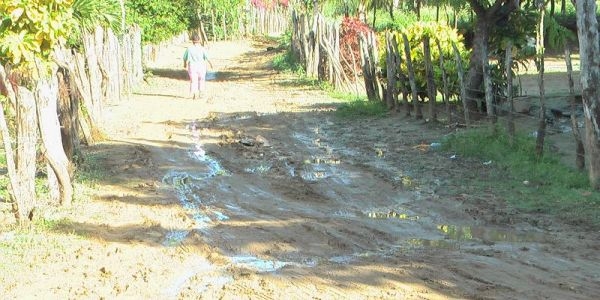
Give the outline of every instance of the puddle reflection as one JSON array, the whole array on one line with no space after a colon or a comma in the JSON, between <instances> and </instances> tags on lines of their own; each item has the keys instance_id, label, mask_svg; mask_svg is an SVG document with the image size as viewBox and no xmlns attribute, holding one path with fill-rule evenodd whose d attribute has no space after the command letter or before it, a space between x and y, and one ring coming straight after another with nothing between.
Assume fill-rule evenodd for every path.
<instances>
[{"instance_id":1,"label":"puddle reflection","mask_svg":"<svg viewBox=\"0 0 600 300\"><path fill-rule=\"evenodd\" d=\"M419 220L419 216L415 215L412 215L406 212L401 212L394 210L391 210L387 211L383 211L385 212L377 211L372 211L364 213L367 217L374 219L397 219L402 220L415 221Z\"/></svg>"},{"instance_id":2,"label":"puddle reflection","mask_svg":"<svg viewBox=\"0 0 600 300\"><path fill-rule=\"evenodd\" d=\"M407 241L409 245L416 247L432 248L436 249L449 250L458 250L460 249L460 245L457 241L441 240L418 239L411 239Z\"/></svg>"},{"instance_id":3,"label":"puddle reflection","mask_svg":"<svg viewBox=\"0 0 600 300\"><path fill-rule=\"evenodd\" d=\"M495 242L510 242L514 243L525 242L548 242L549 238L547 234L536 232L520 232L508 230L487 228L483 227L471 226L438 225L437 227L445 236L448 239L459 241L464 241L479 240Z\"/></svg>"}]
</instances>

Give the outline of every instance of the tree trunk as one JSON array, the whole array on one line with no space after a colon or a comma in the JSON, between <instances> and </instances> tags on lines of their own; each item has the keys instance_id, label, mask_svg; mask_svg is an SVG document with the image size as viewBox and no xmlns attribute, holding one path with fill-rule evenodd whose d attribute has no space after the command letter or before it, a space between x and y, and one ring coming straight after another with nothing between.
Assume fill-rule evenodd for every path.
<instances>
[{"instance_id":1,"label":"tree trunk","mask_svg":"<svg viewBox=\"0 0 600 300\"><path fill-rule=\"evenodd\" d=\"M538 74L539 72L538 80L540 103L540 111L536 143L536 154L538 158L542 157L543 153L546 131L546 115L544 82L545 62L544 56L545 52L544 45L544 20L545 6L543 0L540 0L538 4L540 13L538 25L536 44L536 51L538 63Z\"/></svg>"},{"instance_id":2,"label":"tree trunk","mask_svg":"<svg viewBox=\"0 0 600 300\"><path fill-rule=\"evenodd\" d=\"M71 165L63 148L62 144L61 131L57 113L58 95L58 81L56 77L52 76L51 78L40 78L37 83L37 89L36 94L37 104L38 123L45 152L44 153L47 161L56 176L58 180L60 197L59 201L62 205L69 206L71 203L73 195L73 188L70 173Z\"/></svg>"},{"instance_id":3,"label":"tree trunk","mask_svg":"<svg viewBox=\"0 0 600 300\"><path fill-rule=\"evenodd\" d=\"M489 33L493 28L497 26L498 21L504 21L508 19L509 15L519 7L519 0L496 0L490 5L486 7L477 0L467 0L476 16L474 31L473 46L466 80L468 89L466 103L469 111L478 112L484 112L480 109L484 106L481 104L483 76L482 72L483 52L482 46L488 47L488 41Z\"/></svg>"},{"instance_id":4,"label":"tree trunk","mask_svg":"<svg viewBox=\"0 0 600 300\"><path fill-rule=\"evenodd\" d=\"M479 116L483 111L483 106L481 101L483 94L482 90L483 76L483 68L482 64L485 55L483 46L487 47L488 41L488 24L486 18L477 18L474 31L473 47L470 58L466 81L467 85L467 99L463 99L466 103L466 107L467 107L471 116L474 116L474 113Z\"/></svg>"},{"instance_id":5,"label":"tree trunk","mask_svg":"<svg viewBox=\"0 0 600 300\"><path fill-rule=\"evenodd\" d=\"M491 70L489 64L489 57L488 52L487 45L482 45L481 47L483 52L482 59L482 67L484 86L485 97L486 111L487 116L494 125L497 121L494 104L494 99L492 81Z\"/></svg>"},{"instance_id":6,"label":"tree trunk","mask_svg":"<svg viewBox=\"0 0 600 300\"><path fill-rule=\"evenodd\" d=\"M507 123L507 130L509 138L509 142L512 147L515 143L515 133L514 110L513 87L512 64L513 60L512 51L512 42L509 41L506 47L505 66L506 75L507 81L507 92L506 90L507 97L507 101L509 105Z\"/></svg>"},{"instance_id":7,"label":"tree trunk","mask_svg":"<svg viewBox=\"0 0 600 300\"><path fill-rule=\"evenodd\" d=\"M582 96L585 125L585 151L589 167L589 177L591 186L596 190L600 190L600 51L598 31L598 22L596 16L596 2L593 0L576 0L577 21L581 66L581 74Z\"/></svg>"}]
</instances>

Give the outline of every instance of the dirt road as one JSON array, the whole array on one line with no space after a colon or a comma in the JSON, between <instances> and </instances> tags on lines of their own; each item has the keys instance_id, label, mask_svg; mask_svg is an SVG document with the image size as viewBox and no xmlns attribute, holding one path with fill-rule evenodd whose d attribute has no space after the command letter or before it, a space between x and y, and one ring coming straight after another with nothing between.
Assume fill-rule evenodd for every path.
<instances>
[{"instance_id":1,"label":"dirt road","mask_svg":"<svg viewBox=\"0 0 600 300\"><path fill-rule=\"evenodd\" d=\"M215 65L205 98L199 101L186 98L185 72L180 69L183 45L167 48L153 67L155 75L129 101L113 105L105 113L106 129L111 141L89 148L89 164L108 175L96 181L91 200L81 201L58 228L53 238L65 242L58 254L48 255L26 273L3 277L4 289L10 297L46 295L58 298L245 299L591 299L600 295L600 234L565 226L545 216L524 215L503 204L502 195L469 188L469 178L491 178L489 165L427 148L452 129L432 128L398 115L377 119L346 120L335 117L336 101L323 93L295 85L293 78L270 70L269 62L273 55L264 44L245 42L211 44L210 53ZM49 277L50 283L22 279L31 275Z\"/></svg>"}]
</instances>

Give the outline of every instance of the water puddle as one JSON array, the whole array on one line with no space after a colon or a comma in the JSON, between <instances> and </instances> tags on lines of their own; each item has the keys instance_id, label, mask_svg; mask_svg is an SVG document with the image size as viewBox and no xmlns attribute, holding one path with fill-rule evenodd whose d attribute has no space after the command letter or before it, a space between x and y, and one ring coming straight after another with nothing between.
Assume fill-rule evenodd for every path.
<instances>
[{"instance_id":1,"label":"water puddle","mask_svg":"<svg viewBox=\"0 0 600 300\"><path fill-rule=\"evenodd\" d=\"M164 239L162 243L163 246L172 247L172 246L176 246L182 242L189 235L189 231L185 230L173 230L167 232Z\"/></svg>"},{"instance_id":2,"label":"water puddle","mask_svg":"<svg viewBox=\"0 0 600 300\"><path fill-rule=\"evenodd\" d=\"M263 174L267 173L271 170L272 166L269 164L262 164L255 167L251 167L245 168L245 172L253 174Z\"/></svg>"},{"instance_id":3,"label":"water puddle","mask_svg":"<svg viewBox=\"0 0 600 300\"><path fill-rule=\"evenodd\" d=\"M341 264L348 264L356 261L357 259L357 257L353 255L343 255L341 256L335 256L330 258L329 261L334 263Z\"/></svg>"},{"instance_id":4,"label":"water puddle","mask_svg":"<svg viewBox=\"0 0 600 300\"><path fill-rule=\"evenodd\" d=\"M202 199L201 193L208 183L206 180L218 176L227 176L231 174L222 167L218 161L206 153L202 146L199 129L197 125L197 121L193 121L187 127L191 133L193 143L187 154L190 158L197 162L192 171L186 171L172 170L163 176L162 182L173 187L180 203L194 221L194 229L204 231L215 221L223 221L229 219L226 215L209 206L210 199ZM178 230L168 231L163 241L163 245L175 246L181 243L188 235L189 231Z\"/></svg>"},{"instance_id":5,"label":"water puddle","mask_svg":"<svg viewBox=\"0 0 600 300\"><path fill-rule=\"evenodd\" d=\"M410 239L406 241L411 247L424 248L431 248L445 250L459 250L461 245L457 241L447 240L439 240L419 239Z\"/></svg>"},{"instance_id":6,"label":"water puddle","mask_svg":"<svg viewBox=\"0 0 600 300\"><path fill-rule=\"evenodd\" d=\"M335 216L345 218L352 218L356 217L356 214L354 213L353 212L340 210L341 211L336 211L332 214Z\"/></svg>"},{"instance_id":7,"label":"water puddle","mask_svg":"<svg viewBox=\"0 0 600 300\"><path fill-rule=\"evenodd\" d=\"M307 161L306 163L316 165L323 165L321 164L328 165L338 165L341 163L341 159L333 157L325 156L321 156L317 157L313 157L312 160Z\"/></svg>"},{"instance_id":8,"label":"water puddle","mask_svg":"<svg viewBox=\"0 0 600 300\"><path fill-rule=\"evenodd\" d=\"M419 220L419 216L413 214L407 210L403 209L388 209L384 210L375 210L364 212L362 213L366 216L373 219L394 219L411 221L415 221Z\"/></svg>"},{"instance_id":9,"label":"water puddle","mask_svg":"<svg viewBox=\"0 0 600 300\"><path fill-rule=\"evenodd\" d=\"M437 225L437 229L444 234L446 239L458 241L469 241L476 240L492 242L501 242L518 243L537 242L543 243L549 241L549 237L547 234L538 232L520 232L512 230L497 229L474 226Z\"/></svg>"},{"instance_id":10,"label":"water puddle","mask_svg":"<svg viewBox=\"0 0 600 300\"><path fill-rule=\"evenodd\" d=\"M238 266L244 267L261 273L272 272L276 271L288 265L296 265L295 263L269 260L265 260L252 256L232 256L230 258L232 262Z\"/></svg>"}]
</instances>

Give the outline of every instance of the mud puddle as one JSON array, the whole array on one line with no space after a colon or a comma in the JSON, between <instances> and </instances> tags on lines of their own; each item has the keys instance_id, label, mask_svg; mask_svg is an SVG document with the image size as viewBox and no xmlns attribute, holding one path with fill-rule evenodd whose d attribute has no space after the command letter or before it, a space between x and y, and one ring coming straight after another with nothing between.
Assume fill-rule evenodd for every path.
<instances>
[{"instance_id":1,"label":"mud puddle","mask_svg":"<svg viewBox=\"0 0 600 300\"><path fill-rule=\"evenodd\" d=\"M546 243L552 240L548 234L539 232L523 231L489 228L481 226L467 226L445 225L437 225L438 230L444 234L446 239L457 241L472 241L495 242L518 243Z\"/></svg>"},{"instance_id":2,"label":"mud puddle","mask_svg":"<svg viewBox=\"0 0 600 300\"><path fill-rule=\"evenodd\" d=\"M172 170L165 174L162 181L173 187L180 203L194 221L194 227L189 230L178 229L167 232L162 243L165 246L179 246L194 229L209 234L211 228L220 222L227 222L230 218L226 212L211 205L211 200L200 197L201 191L208 190L208 186L212 183L211 179L220 176L231 176L229 172L222 167L218 161L206 153L202 144L197 123L194 121L187 126L192 135L192 144L187 155L197 163L192 171ZM227 274L227 267L245 268L259 273L274 272L286 266L310 266L310 264L301 264L293 262L263 259L250 255L229 253L224 255L230 262L224 266L216 266L202 258L189 259L185 266L185 272L171 282L169 288L165 290L165 296L176 297L184 286L193 278L203 276L200 285L195 287L197 293L201 293L208 287L223 286L233 281L233 277ZM244 171L251 173L264 173L270 170L270 165L261 165L254 168L249 168ZM242 209L234 204L223 203L226 208L233 211L238 211ZM260 192L249 188L256 193Z\"/></svg>"}]
</instances>

